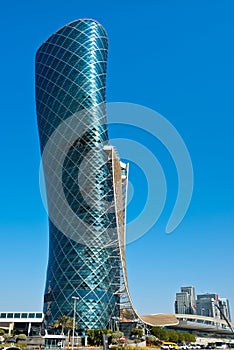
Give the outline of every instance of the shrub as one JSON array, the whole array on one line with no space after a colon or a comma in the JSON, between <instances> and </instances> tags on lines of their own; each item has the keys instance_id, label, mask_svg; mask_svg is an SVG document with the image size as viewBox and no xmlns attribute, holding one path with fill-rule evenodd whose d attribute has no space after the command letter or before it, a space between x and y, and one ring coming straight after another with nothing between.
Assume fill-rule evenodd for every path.
<instances>
[{"instance_id":1,"label":"shrub","mask_svg":"<svg viewBox=\"0 0 234 350\"><path fill-rule=\"evenodd\" d=\"M16 336L17 343L19 341L26 341L27 340L27 336L24 334L22 333Z\"/></svg>"},{"instance_id":2,"label":"shrub","mask_svg":"<svg viewBox=\"0 0 234 350\"><path fill-rule=\"evenodd\" d=\"M124 336L124 333L119 331L114 331L116 332L112 333L111 337L112 343L116 344L117 342L117 344L120 343L120 338Z\"/></svg>"},{"instance_id":3,"label":"shrub","mask_svg":"<svg viewBox=\"0 0 234 350\"><path fill-rule=\"evenodd\" d=\"M101 346L103 342L103 334L106 334L108 338L112 333L112 331L107 329L89 329L86 331L86 335L88 335L88 344L92 346Z\"/></svg>"},{"instance_id":4,"label":"shrub","mask_svg":"<svg viewBox=\"0 0 234 350\"><path fill-rule=\"evenodd\" d=\"M124 350L147 350L147 347L135 346L126 346L125 345Z\"/></svg>"},{"instance_id":5,"label":"shrub","mask_svg":"<svg viewBox=\"0 0 234 350\"><path fill-rule=\"evenodd\" d=\"M9 347L13 344L9 343L4 343L6 344L0 344L0 349L2 349L6 347ZM26 348L27 346L27 344L25 344L17 343L17 347L22 348Z\"/></svg>"}]
</instances>

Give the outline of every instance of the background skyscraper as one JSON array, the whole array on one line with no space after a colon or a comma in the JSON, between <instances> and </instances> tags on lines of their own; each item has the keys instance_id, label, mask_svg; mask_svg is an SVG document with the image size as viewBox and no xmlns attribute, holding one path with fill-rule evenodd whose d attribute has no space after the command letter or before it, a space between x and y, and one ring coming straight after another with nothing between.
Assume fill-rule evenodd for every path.
<instances>
[{"instance_id":1,"label":"background skyscraper","mask_svg":"<svg viewBox=\"0 0 234 350\"><path fill-rule=\"evenodd\" d=\"M102 26L94 20L85 19L72 22L59 30L43 43L36 54L36 94L38 125L45 177L49 214L49 254L44 309L48 324L63 315L72 315L73 305L72 295L78 297L76 315L79 329L106 327L112 317L120 316L121 297L128 297L126 284L124 246L125 224L125 206L127 175L127 165L120 162L114 148L108 145L108 140L105 109L105 90L107 47L107 36ZM66 152L61 165L58 160L60 152ZM65 197L66 207L61 206ZM75 138L70 139L76 129ZM126 306L130 300L125 300Z\"/></svg>"},{"instance_id":2,"label":"background skyscraper","mask_svg":"<svg viewBox=\"0 0 234 350\"><path fill-rule=\"evenodd\" d=\"M194 287L190 286L186 287L181 287L181 291L180 293L176 293L175 310L175 313L178 314L195 314L196 312L196 306L195 291Z\"/></svg>"},{"instance_id":3,"label":"background skyscraper","mask_svg":"<svg viewBox=\"0 0 234 350\"><path fill-rule=\"evenodd\" d=\"M227 298L219 298L219 306L221 310L221 318L225 318L225 316L230 323L231 321L231 315L229 301Z\"/></svg>"},{"instance_id":4,"label":"background skyscraper","mask_svg":"<svg viewBox=\"0 0 234 350\"><path fill-rule=\"evenodd\" d=\"M231 322L231 316L229 302L227 298L219 298L218 293L210 293L200 294L196 296L195 292L195 288L190 286L191 287L181 287L181 293L176 293L175 308L175 314L195 314L203 316L218 318L223 319L227 322Z\"/></svg>"},{"instance_id":5,"label":"background skyscraper","mask_svg":"<svg viewBox=\"0 0 234 350\"><path fill-rule=\"evenodd\" d=\"M217 309L216 304L218 304L219 298L218 299L218 294L214 293L207 293L203 294L197 295L197 304L196 302L197 308L197 314L199 315L211 317L220 318L220 312L218 308Z\"/></svg>"}]
</instances>

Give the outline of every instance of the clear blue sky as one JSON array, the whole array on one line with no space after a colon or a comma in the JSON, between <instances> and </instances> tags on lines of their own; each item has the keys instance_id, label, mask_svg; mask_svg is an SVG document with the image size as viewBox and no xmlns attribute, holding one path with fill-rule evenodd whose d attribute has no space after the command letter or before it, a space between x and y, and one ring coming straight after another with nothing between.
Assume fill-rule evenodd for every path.
<instances>
[{"instance_id":1,"label":"clear blue sky","mask_svg":"<svg viewBox=\"0 0 234 350\"><path fill-rule=\"evenodd\" d=\"M234 140L233 135L234 117L234 4L232 0L190 0L103 1L54 0L28 1L14 1L5 2L1 7L0 33L1 37L1 135L0 139L1 161L1 194L0 198L1 216L0 226L1 236L0 262L1 266L0 311L23 311L42 310L42 305L48 249L48 234L46 213L41 202L38 180L40 158L34 98L34 59L37 48L50 35L60 27L73 20L86 17L96 19L105 27L109 37L109 53L107 87L107 102L121 101L135 103L154 109L166 117L176 128L185 141L193 163L195 181L192 201L188 212L180 226L170 235L165 234L165 227L175 199L177 186L176 172L167 151L146 135L142 142L156 154L165 172L169 194L163 214L153 228L139 240L127 246L127 258L130 288L135 306L140 313L172 312L175 295L181 285L194 285L197 292L217 292L220 296L229 298L234 313L233 249L234 245L234 164L233 160ZM130 219L139 212L145 197L145 184L141 173L133 164L129 179L136 187L128 213ZM113 130L113 137L126 133L125 129ZM131 139L138 138L137 133L131 130Z\"/></svg>"}]
</instances>

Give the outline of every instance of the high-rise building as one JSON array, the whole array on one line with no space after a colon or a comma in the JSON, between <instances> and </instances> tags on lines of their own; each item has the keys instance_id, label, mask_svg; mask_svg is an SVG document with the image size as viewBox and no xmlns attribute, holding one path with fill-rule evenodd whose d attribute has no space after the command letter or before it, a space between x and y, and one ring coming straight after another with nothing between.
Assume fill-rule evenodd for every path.
<instances>
[{"instance_id":1,"label":"high-rise building","mask_svg":"<svg viewBox=\"0 0 234 350\"><path fill-rule=\"evenodd\" d=\"M219 298L218 294L214 293L207 293L203 294L197 295L196 306L198 316L199 315L218 318L227 320L231 323L231 316L229 302L227 298Z\"/></svg>"},{"instance_id":2,"label":"high-rise building","mask_svg":"<svg viewBox=\"0 0 234 350\"><path fill-rule=\"evenodd\" d=\"M189 310L191 314L196 314L196 301L195 288L193 286L190 286L186 287L181 287L181 292L185 292L188 293L189 297L189 309L191 310Z\"/></svg>"},{"instance_id":3,"label":"high-rise building","mask_svg":"<svg viewBox=\"0 0 234 350\"><path fill-rule=\"evenodd\" d=\"M218 294L214 293L207 293L203 294L197 295L197 303L196 301L197 314L199 315L211 317L220 318L220 312L218 307L217 306L217 305L219 301Z\"/></svg>"},{"instance_id":4,"label":"high-rise building","mask_svg":"<svg viewBox=\"0 0 234 350\"><path fill-rule=\"evenodd\" d=\"M189 308L190 299L189 294L186 292L178 292L180 293L176 293L175 308L175 313L178 314L190 314L190 306Z\"/></svg>"},{"instance_id":5,"label":"high-rise building","mask_svg":"<svg viewBox=\"0 0 234 350\"><path fill-rule=\"evenodd\" d=\"M181 287L181 291L180 293L176 293L175 310L175 313L178 314L195 314L196 312L196 308L195 291L194 287L190 286L188 287Z\"/></svg>"},{"instance_id":6,"label":"high-rise building","mask_svg":"<svg viewBox=\"0 0 234 350\"><path fill-rule=\"evenodd\" d=\"M219 298L219 299L218 303L219 301L220 315L222 319L226 319L225 318L230 322L231 322L231 315L229 301L227 298Z\"/></svg>"},{"instance_id":7,"label":"high-rise building","mask_svg":"<svg viewBox=\"0 0 234 350\"><path fill-rule=\"evenodd\" d=\"M219 298L218 294L214 293L208 293L197 295L196 299L195 288L190 286L188 287L181 287L181 293L176 293L175 308L175 314L196 314L198 315L223 319L227 322L231 322L231 316L229 302L227 298Z\"/></svg>"},{"instance_id":8,"label":"high-rise building","mask_svg":"<svg viewBox=\"0 0 234 350\"><path fill-rule=\"evenodd\" d=\"M111 319L120 316L120 311L133 313L127 285L125 261L125 215L128 166L120 161L114 148L109 144L105 108L106 69L108 40L106 33L102 26L94 20L84 19L75 21L58 30L41 45L36 54L36 101L38 125L48 205L49 225L49 257L44 302L44 310L48 324L64 315L73 316L73 301L72 297L76 297L76 318L79 329L106 327Z\"/></svg>"}]
</instances>

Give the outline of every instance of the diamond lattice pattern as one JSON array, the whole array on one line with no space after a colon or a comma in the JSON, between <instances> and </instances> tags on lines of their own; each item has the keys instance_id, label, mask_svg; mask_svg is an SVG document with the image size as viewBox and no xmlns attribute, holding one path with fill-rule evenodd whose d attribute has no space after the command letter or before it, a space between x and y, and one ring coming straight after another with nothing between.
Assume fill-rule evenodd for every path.
<instances>
[{"instance_id":1,"label":"diamond lattice pattern","mask_svg":"<svg viewBox=\"0 0 234 350\"><path fill-rule=\"evenodd\" d=\"M51 36L37 51L36 60L36 93L38 124L41 150L42 155L46 144L60 124L79 111L87 111L91 108L97 107L93 113L82 113L82 118L76 119L82 135L68 148L63 165L61 178L64 195L70 208L92 231L91 244L86 244L83 233L79 233L79 227L75 228L79 241L70 238L60 231L53 222L49 220L50 241L49 246L49 257L44 308L48 323L52 322L61 315L72 315L73 305L72 295L78 296L77 307L77 322L80 329L106 327L111 317L119 315L120 298L119 294L121 279L121 263L118 234L116 204L113 182L113 161L103 149L108 141L105 111L97 106L105 102L105 91L107 48L107 37L105 32L99 24L91 20L78 20L64 27ZM53 203L56 212L65 225L72 225L66 218L66 213L61 213L59 196ZM82 184L82 191L80 185L79 178ZM82 167L84 160L86 165Z\"/></svg>"}]
</instances>

